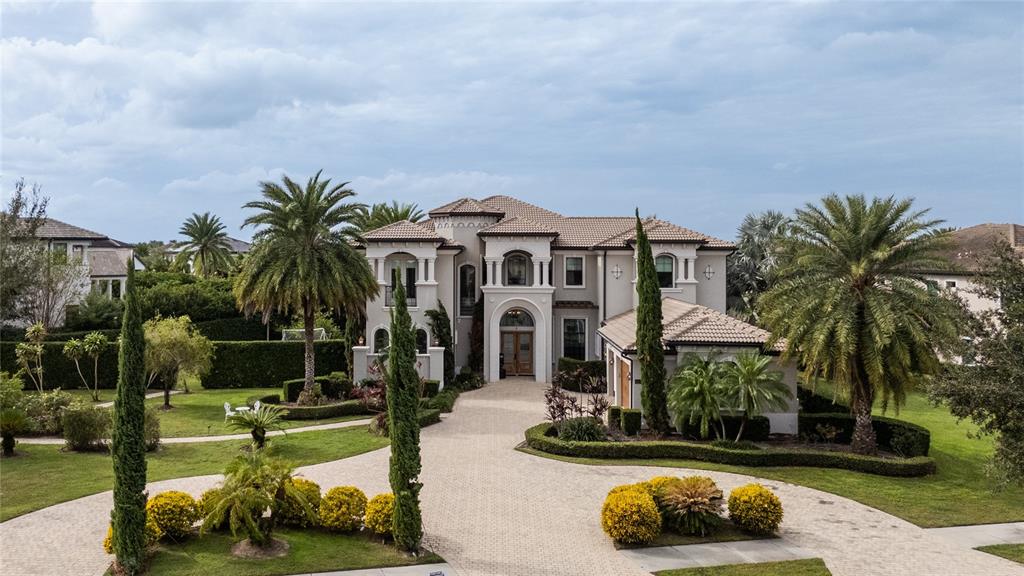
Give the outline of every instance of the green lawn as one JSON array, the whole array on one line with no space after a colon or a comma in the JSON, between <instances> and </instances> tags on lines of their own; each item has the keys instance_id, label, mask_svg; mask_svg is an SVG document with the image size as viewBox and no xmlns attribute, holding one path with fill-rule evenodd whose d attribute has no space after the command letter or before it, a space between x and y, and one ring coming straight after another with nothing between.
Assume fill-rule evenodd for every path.
<instances>
[{"instance_id":1,"label":"green lawn","mask_svg":"<svg viewBox=\"0 0 1024 576\"><path fill-rule=\"evenodd\" d=\"M1008 559L1018 563L1024 564L1024 544L1003 544L999 545L986 546L977 548L978 550Z\"/></svg>"},{"instance_id":2,"label":"green lawn","mask_svg":"<svg viewBox=\"0 0 1024 576\"><path fill-rule=\"evenodd\" d=\"M927 427L932 432L931 455L937 462L937 474L920 478L894 478L834 469L771 467L759 468L722 465L696 461L674 460L604 460L564 458L565 460L589 464L666 466L725 471L784 481L815 488L853 499L905 519L922 527L934 527L971 524L1011 522L1024 520L1024 488L1010 487L1002 490L985 475L985 467L993 450L991 438L973 439L966 435L976 429L967 423L958 424L945 407L933 407L921 393L908 394L908 404L900 411L899 418ZM532 453L550 457L554 456L525 449Z\"/></svg>"},{"instance_id":3,"label":"green lawn","mask_svg":"<svg viewBox=\"0 0 1024 576\"><path fill-rule=\"evenodd\" d=\"M745 532L740 529L728 519L724 519L720 526L713 533L706 537L686 535L667 530L663 532L651 543L643 545L628 545L616 543L616 547L621 549L688 545L721 542L730 542L772 538L777 536L763 536L755 535Z\"/></svg>"},{"instance_id":4,"label":"green lawn","mask_svg":"<svg viewBox=\"0 0 1024 576\"><path fill-rule=\"evenodd\" d=\"M163 437L212 436L245 432L228 428L225 422L223 403L228 402L234 407L244 405L248 397L281 393L279 388L211 389L193 388L190 394L181 394L171 395L171 410L161 412L161 433ZM316 420L289 420L282 423L285 429L328 423L370 418L369 416L358 415ZM147 405L163 406L163 396L147 400Z\"/></svg>"},{"instance_id":5,"label":"green lawn","mask_svg":"<svg viewBox=\"0 0 1024 576\"><path fill-rule=\"evenodd\" d=\"M109 454L62 452L59 445L17 445L18 456L0 461L0 521L72 499L112 489L112 465ZM362 426L344 429L296 433L271 439L270 445L274 453L300 466L345 458L387 446L389 439L371 434ZM147 454L149 481L218 473L250 442L235 440L201 443L164 445L156 452Z\"/></svg>"},{"instance_id":6,"label":"green lawn","mask_svg":"<svg viewBox=\"0 0 1024 576\"><path fill-rule=\"evenodd\" d=\"M389 566L401 566L442 562L442 558L430 553L415 557L404 554L391 545L385 544L360 534L336 534L315 530L278 530L275 535L291 544L289 552L281 558L255 560L235 558L229 551L236 540L228 534L212 533L180 544L161 546L152 558L147 575L204 576L215 574L219 576L269 576L360 569Z\"/></svg>"},{"instance_id":7,"label":"green lawn","mask_svg":"<svg viewBox=\"0 0 1024 576\"><path fill-rule=\"evenodd\" d=\"M671 570L655 572L656 576L830 576L831 572L826 567L823 561L819 559L800 560L750 564L741 564Z\"/></svg>"}]
</instances>

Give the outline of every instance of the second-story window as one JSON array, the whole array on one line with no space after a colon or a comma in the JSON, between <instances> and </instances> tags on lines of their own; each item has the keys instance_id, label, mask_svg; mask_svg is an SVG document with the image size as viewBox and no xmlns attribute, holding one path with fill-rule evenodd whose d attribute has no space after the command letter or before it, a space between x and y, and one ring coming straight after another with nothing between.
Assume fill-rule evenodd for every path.
<instances>
[{"instance_id":1,"label":"second-story window","mask_svg":"<svg viewBox=\"0 0 1024 576\"><path fill-rule=\"evenodd\" d=\"M416 287L418 267L417 259L408 254L402 253L389 256L387 260L386 273L388 286L386 292L386 306L393 306L393 295L399 281L403 282L408 306L416 306Z\"/></svg>"},{"instance_id":2,"label":"second-story window","mask_svg":"<svg viewBox=\"0 0 1024 576\"><path fill-rule=\"evenodd\" d=\"M655 260L655 264L658 281L660 288L670 288L674 287L674 260L672 256L668 255L660 255Z\"/></svg>"},{"instance_id":3,"label":"second-story window","mask_svg":"<svg viewBox=\"0 0 1024 576\"><path fill-rule=\"evenodd\" d=\"M505 284L509 286L528 286L530 283L530 260L527 255L520 253L514 253L505 258Z\"/></svg>"},{"instance_id":4,"label":"second-story window","mask_svg":"<svg viewBox=\"0 0 1024 576\"><path fill-rule=\"evenodd\" d=\"M476 299L476 269L471 265L467 264L461 266L459 270L459 316L472 316Z\"/></svg>"},{"instance_id":5,"label":"second-story window","mask_svg":"<svg viewBox=\"0 0 1024 576\"><path fill-rule=\"evenodd\" d=\"M584 266L583 257L577 256L567 256L565 259L565 281L564 283L566 287L584 287Z\"/></svg>"}]
</instances>

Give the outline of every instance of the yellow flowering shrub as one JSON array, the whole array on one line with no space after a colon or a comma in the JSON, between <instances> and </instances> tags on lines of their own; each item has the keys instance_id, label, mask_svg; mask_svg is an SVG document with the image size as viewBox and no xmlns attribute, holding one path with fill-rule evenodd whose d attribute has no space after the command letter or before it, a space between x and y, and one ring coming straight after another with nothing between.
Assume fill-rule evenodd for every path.
<instances>
[{"instance_id":1,"label":"yellow flowering shrub","mask_svg":"<svg viewBox=\"0 0 1024 576\"><path fill-rule=\"evenodd\" d=\"M643 544L651 542L661 533L662 519L646 482L638 485L622 486L613 489L606 498L601 513L602 527L605 533L617 542L625 544Z\"/></svg>"},{"instance_id":2,"label":"yellow flowering shrub","mask_svg":"<svg viewBox=\"0 0 1024 576\"><path fill-rule=\"evenodd\" d=\"M766 535L774 533L778 528L783 518L783 508L780 500L773 492L761 485L753 483L735 489L729 494L728 505L729 516L736 525L749 532Z\"/></svg>"},{"instance_id":3,"label":"yellow flowering shrub","mask_svg":"<svg viewBox=\"0 0 1024 576\"><path fill-rule=\"evenodd\" d=\"M609 491L608 496L619 492L638 489L653 494L653 489L650 482L640 482L638 483L621 485L614 487Z\"/></svg>"},{"instance_id":4,"label":"yellow flowering shrub","mask_svg":"<svg viewBox=\"0 0 1024 576\"><path fill-rule=\"evenodd\" d=\"M147 514L147 520L145 525L146 547L155 545L162 536L161 531L151 516ZM103 549L108 554L114 554L112 541L113 537L113 526L108 524L108 530L103 541Z\"/></svg>"},{"instance_id":5,"label":"yellow flowering shrub","mask_svg":"<svg viewBox=\"0 0 1024 576\"><path fill-rule=\"evenodd\" d=\"M277 521L285 525L304 527L315 525L316 521L309 518L300 502L294 497L287 495L285 497L276 501L273 513ZM319 513L321 502L321 490L319 484L304 478L294 477L285 482L300 493L315 515Z\"/></svg>"},{"instance_id":6,"label":"yellow flowering shrub","mask_svg":"<svg viewBox=\"0 0 1024 576\"><path fill-rule=\"evenodd\" d=\"M194 498L185 492L177 491L167 491L158 494L149 499L146 506L147 518L152 518L163 534L174 540L180 540L190 535L194 524L200 519L200 509Z\"/></svg>"},{"instance_id":7,"label":"yellow flowering shrub","mask_svg":"<svg viewBox=\"0 0 1024 576\"><path fill-rule=\"evenodd\" d=\"M679 477L667 476L656 476L645 483L650 486L650 491L657 501L659 493L660 494L671 484L677 483L681 480Z\"/></svg>"},{"instance_id":8,"label":"yellow flowering shrub","mask_svg":"<svg viewBox=\"0 0 1024 576\"><path fill-rule=\"evenodd\" d=\"M200 517L205 524L207 516L212 512L215 502L219 499L220 489L218 488L212 488L203 492L197 503ZM208 527L208 528L217 529L223 528L226 522L222 522L218 525Z\"/></svg>"},{"instance_id":9,"label":"yellow flowering shrub","mask_svg":"<svg viewBox=\"0 0 1024 576\"><path fill-rule=\"evenodd\" d=\"M367 504L367 499L364 493L356 487L348 486L333 487L324 495L320 505L320 515L321 525L325 528L338 531L355 531L361 527Z\"/></svg>"},{"instance_id":10,"label":"yellow flowering shrub","mask_svg":"<svg viewBox=\"0 0 1024 576\"><path fill-rule=\"evenodd\" d=\"M390 493L384 493L377 495L369 501L366 507L365 520L365 526L374 533L378 535L390 535L392 530L392 522L394 507L394 495Z\"/></svg>"}]
</instances>

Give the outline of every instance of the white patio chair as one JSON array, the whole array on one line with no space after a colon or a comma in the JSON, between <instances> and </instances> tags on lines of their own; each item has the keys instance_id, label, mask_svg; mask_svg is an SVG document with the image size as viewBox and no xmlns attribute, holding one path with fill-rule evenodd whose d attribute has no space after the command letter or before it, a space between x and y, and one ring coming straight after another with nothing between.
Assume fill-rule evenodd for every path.
<instances>
[{"instance_id":1,"label":"white patio chair","mask_svg":"<svg viewBox=\"0 0 1024 576\"><path fill-rule=\"evenodd\" d=\"M261 402L258 400L254 402L253 410L257 412L260 410L261 406Z\"/></svg>"},{"instance_id":2,"label":"white patio chair","mask_svg":"<svg viewBox=\"0 0 1024 576\"><path fill-rule=\"evenodd\" d=\"M232 411L231 405L228 401L224 403L225 416L225 420L232 416L233 416L237 413L233 410Z\"/></svg>"}]
</instances>

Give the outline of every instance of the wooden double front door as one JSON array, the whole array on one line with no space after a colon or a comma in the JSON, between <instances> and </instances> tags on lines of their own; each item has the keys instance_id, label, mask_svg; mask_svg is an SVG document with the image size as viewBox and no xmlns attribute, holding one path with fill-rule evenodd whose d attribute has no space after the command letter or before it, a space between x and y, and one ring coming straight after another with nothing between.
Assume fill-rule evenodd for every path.
<instances>
[{"instance_id":1,"label":"wooden double front door","mask_svg":"<svg viewBox=\"0 0 1024 576\"><path fill-rule=\"evenodd\" d=\"M503 361L503 366L506 376L522 376L534 374L533 340L534 333L530 331L502 331L501 336L501 350Z\"/></svg>"}]
</instances>

